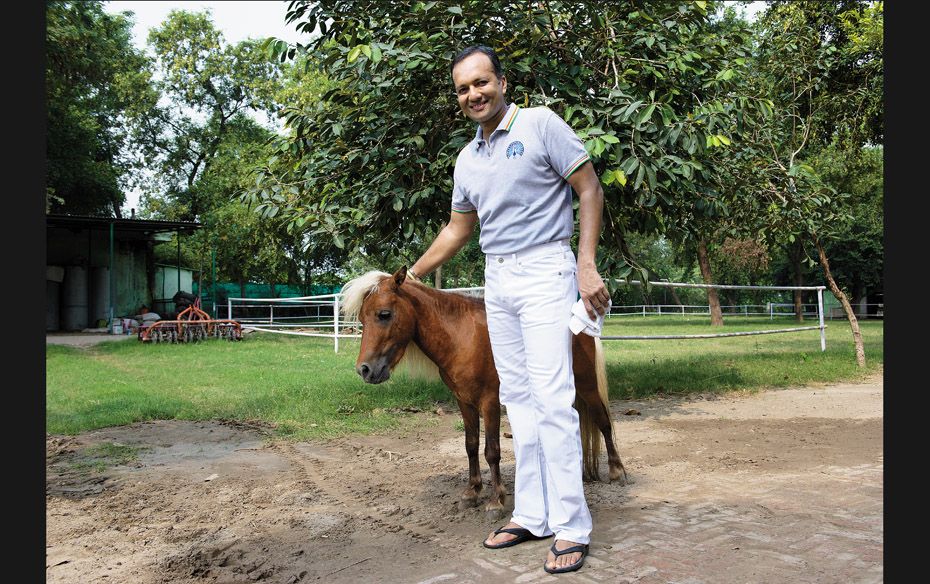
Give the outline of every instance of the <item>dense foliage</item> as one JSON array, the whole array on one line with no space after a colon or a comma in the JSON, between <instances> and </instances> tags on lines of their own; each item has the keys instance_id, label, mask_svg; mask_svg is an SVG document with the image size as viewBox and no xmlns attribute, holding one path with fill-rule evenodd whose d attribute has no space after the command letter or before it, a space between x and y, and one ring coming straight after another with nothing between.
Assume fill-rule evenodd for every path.
<instances>
[{"instance_id":1,"label":"dense foliage","mask_svg":"<svg viewBox=\"0 0 930 584\"><path fill-rule=\"evenodd\" d=\"M501 54L511 99L522 106L548 106L568 121L584 141L605 191L605 225L598 258L604 277L728 282L819 283L825 275L815 267L820 251L831 260L836 281L854 297L882 288L883 3L857 0L771 2L752 24L741 18L733 3L703 1L604 3L554 1L533 3L340 0L290 2L287 23L313 35L305 47L280 41L227 43L206 12L175 11L148 36L151 60L130 43L131 15L105 15L100 1L47 3L48 209L115 216L131 184L144 184L143 217L202 221L206 229L183 243L183 264L207 267L215 250L220 280L303 283L321 278L333 283L367 268L389 269L415 260L449 217L452 169L457 152L474 136L474 124L462 116L452 92L449 63L468 44L487 43ZM445 287L481 284L481 256L475 239L442 270ZM615 299L657 300L656 290L615 289Z\"/></svg>"},{"instance_id":2,"label":"dense foliage","mask_svg":"<svg viewBox=\"0 0 930 584\"><path fill-rule=\"evenodd\" d=\"M449 65L457 50L481 42L500 50L512 100L523 106L546 105L561 114L583 139L606 190L606 230L602 269L618 278L630 274L631 260L622 243L626 232L675 230L687 235L702 218L726 214L722 179L713 162L732 142L743 109L771 107L763 98L753 101L737 94L738 71L746 66L748 29L742 21L732 19L725 28L711 18L716 6L711 2L644 3L598 6L576 2L552 2L518 6L508 2L463 2L454 6L439 2L394 2L291 2L288 19L305 29L321 32L307 47L289 47L283 42L268 43L272 55L282 59L305 52L312 54L334 85L317 103L284 109L284 118L289 129L249 197L267 217L284 216L292 226L351 250L402 253L406 247L418 244L448 218L452 168L458 152L473 136L475 126L461 116L452 92Z\"/></svg>"},{"instance_id":3,"label":"dense foliage","mask_svg":"<svg viewBox=\"0 0 930 584\"><path fill-rule=\"evenodd\" d=\"M141 98L147 88L146 59L131 43L131 21L122 16L104 14L101 2L69 2L49 1L46 6L46 183L46 211L85 214L118 215L127 190L132 181L131 148L126 129L126 110Z\"/></svg>"}]
</instances>

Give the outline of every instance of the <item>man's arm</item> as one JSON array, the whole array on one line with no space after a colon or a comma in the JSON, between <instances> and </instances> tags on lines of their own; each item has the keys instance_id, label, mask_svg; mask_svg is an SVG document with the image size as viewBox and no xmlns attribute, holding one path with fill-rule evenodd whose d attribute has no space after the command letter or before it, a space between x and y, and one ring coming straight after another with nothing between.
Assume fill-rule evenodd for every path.
<instances>
[{"instance_id":1,"label":"man's arm","mask_svg":"<svg viewBox=\"0 0 930 584\"><path fill-rule=\"evenodd\" d=\"M477 212L462 213L453 211L447 225L442 229L426 252L414 264L410 269L417 277L422 278L436 269L443 264L465 246L470 239L477 221Z\"/></svg>"},{"instance_id":2,"label":"man's arm","mask_svg":"<svg viewBox=\"0 0 930 584\"><path fill-rule=\"evenodd\" d=\"M580 198L579 219L580 227L578 249L578 283L580 295L588 312L593 320L597 317L597 313L602 314L606 313L609 293L596 267L595 261L597 244L601 231L604 194L591 162L587 162L567 179Z\"/></svg>"}]
</instances>

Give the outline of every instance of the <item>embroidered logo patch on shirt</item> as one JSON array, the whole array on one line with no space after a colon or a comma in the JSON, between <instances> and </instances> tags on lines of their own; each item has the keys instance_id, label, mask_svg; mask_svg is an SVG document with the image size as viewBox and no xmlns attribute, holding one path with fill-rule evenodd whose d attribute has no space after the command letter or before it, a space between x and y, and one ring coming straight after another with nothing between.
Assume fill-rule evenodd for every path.
<instances>
[{"instance_id":1,"label":"embroidered logo patch on shirt","mask_svg":"<svg viewBox=\"0 0 930 584\"><path fill-rule=\"evenodd\" d=\"M513 157L522 156L524 153L524 145L519 141L514 141L509 144L506 151L506 155L508 159Z\"/></svg>"}]
</instances>

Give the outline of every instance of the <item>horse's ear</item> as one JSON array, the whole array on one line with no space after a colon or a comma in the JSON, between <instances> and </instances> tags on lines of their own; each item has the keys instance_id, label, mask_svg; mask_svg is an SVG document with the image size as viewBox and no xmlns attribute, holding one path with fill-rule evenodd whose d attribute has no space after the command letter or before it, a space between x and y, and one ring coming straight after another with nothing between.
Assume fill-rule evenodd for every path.
<instances>
[{"instance_id":1,"label":"horse's ear","mask_svg":"<svg viewBox=\"0 0 930 584\"><path fill-rule=\"evenodd\" d=\"M407 269L406 265L404 265L393 274L393 278L396 286L400 286L405 281L407 274Z\"/></svg>"}]
</instances>

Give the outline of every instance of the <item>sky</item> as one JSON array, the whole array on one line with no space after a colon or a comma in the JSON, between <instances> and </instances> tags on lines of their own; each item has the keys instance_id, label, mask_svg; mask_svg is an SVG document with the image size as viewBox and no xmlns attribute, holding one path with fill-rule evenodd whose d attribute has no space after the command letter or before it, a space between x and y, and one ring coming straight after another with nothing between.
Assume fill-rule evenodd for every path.
<instances>
[{"instance_id":1,"label":"sky","mask_svg":"<svg viewBox=\"0 0 930 584\"><path fill-rule=\"evenodd\" d=\"M295 30L295 23L289 25L284 21L288 1L176 1L106 1L103 8L109 13L134 12L133 40L136 47L146 51L146 40L150 29L160 26L171 10L176 9L199 12L205 9L210 11L214 25L222 32L227 43L234 44L248 38L261 39L271 36L290 42L308 42L309 35ZM130 208L139 208L139 192L127 193L127 200L124 207L127 213ZM765 2L755 1L747 8L747 16L751 17L765 6Z\"/></svg>"},{"instance_id":2,"label":"sky","mask_svg":"<svg viewBox=\"0 0 930 584\"><path fill-rule=\"evenodd\" d=\"M297 32L294 27L296 23L288 25L284 20L288 1L180 1L111 1L105 3L104 8L109 13L133 11L135 24L133 31L135 45L144 50L148 33L151 28L160 26L171 10L180 9L192 12L199 12L207 9L211 12L213 22L216 28L222 31L226 42L233 44L248 38L259 39L272 36L291 42L306 42L309 35Z\"/></svg>"}]
</instances>

